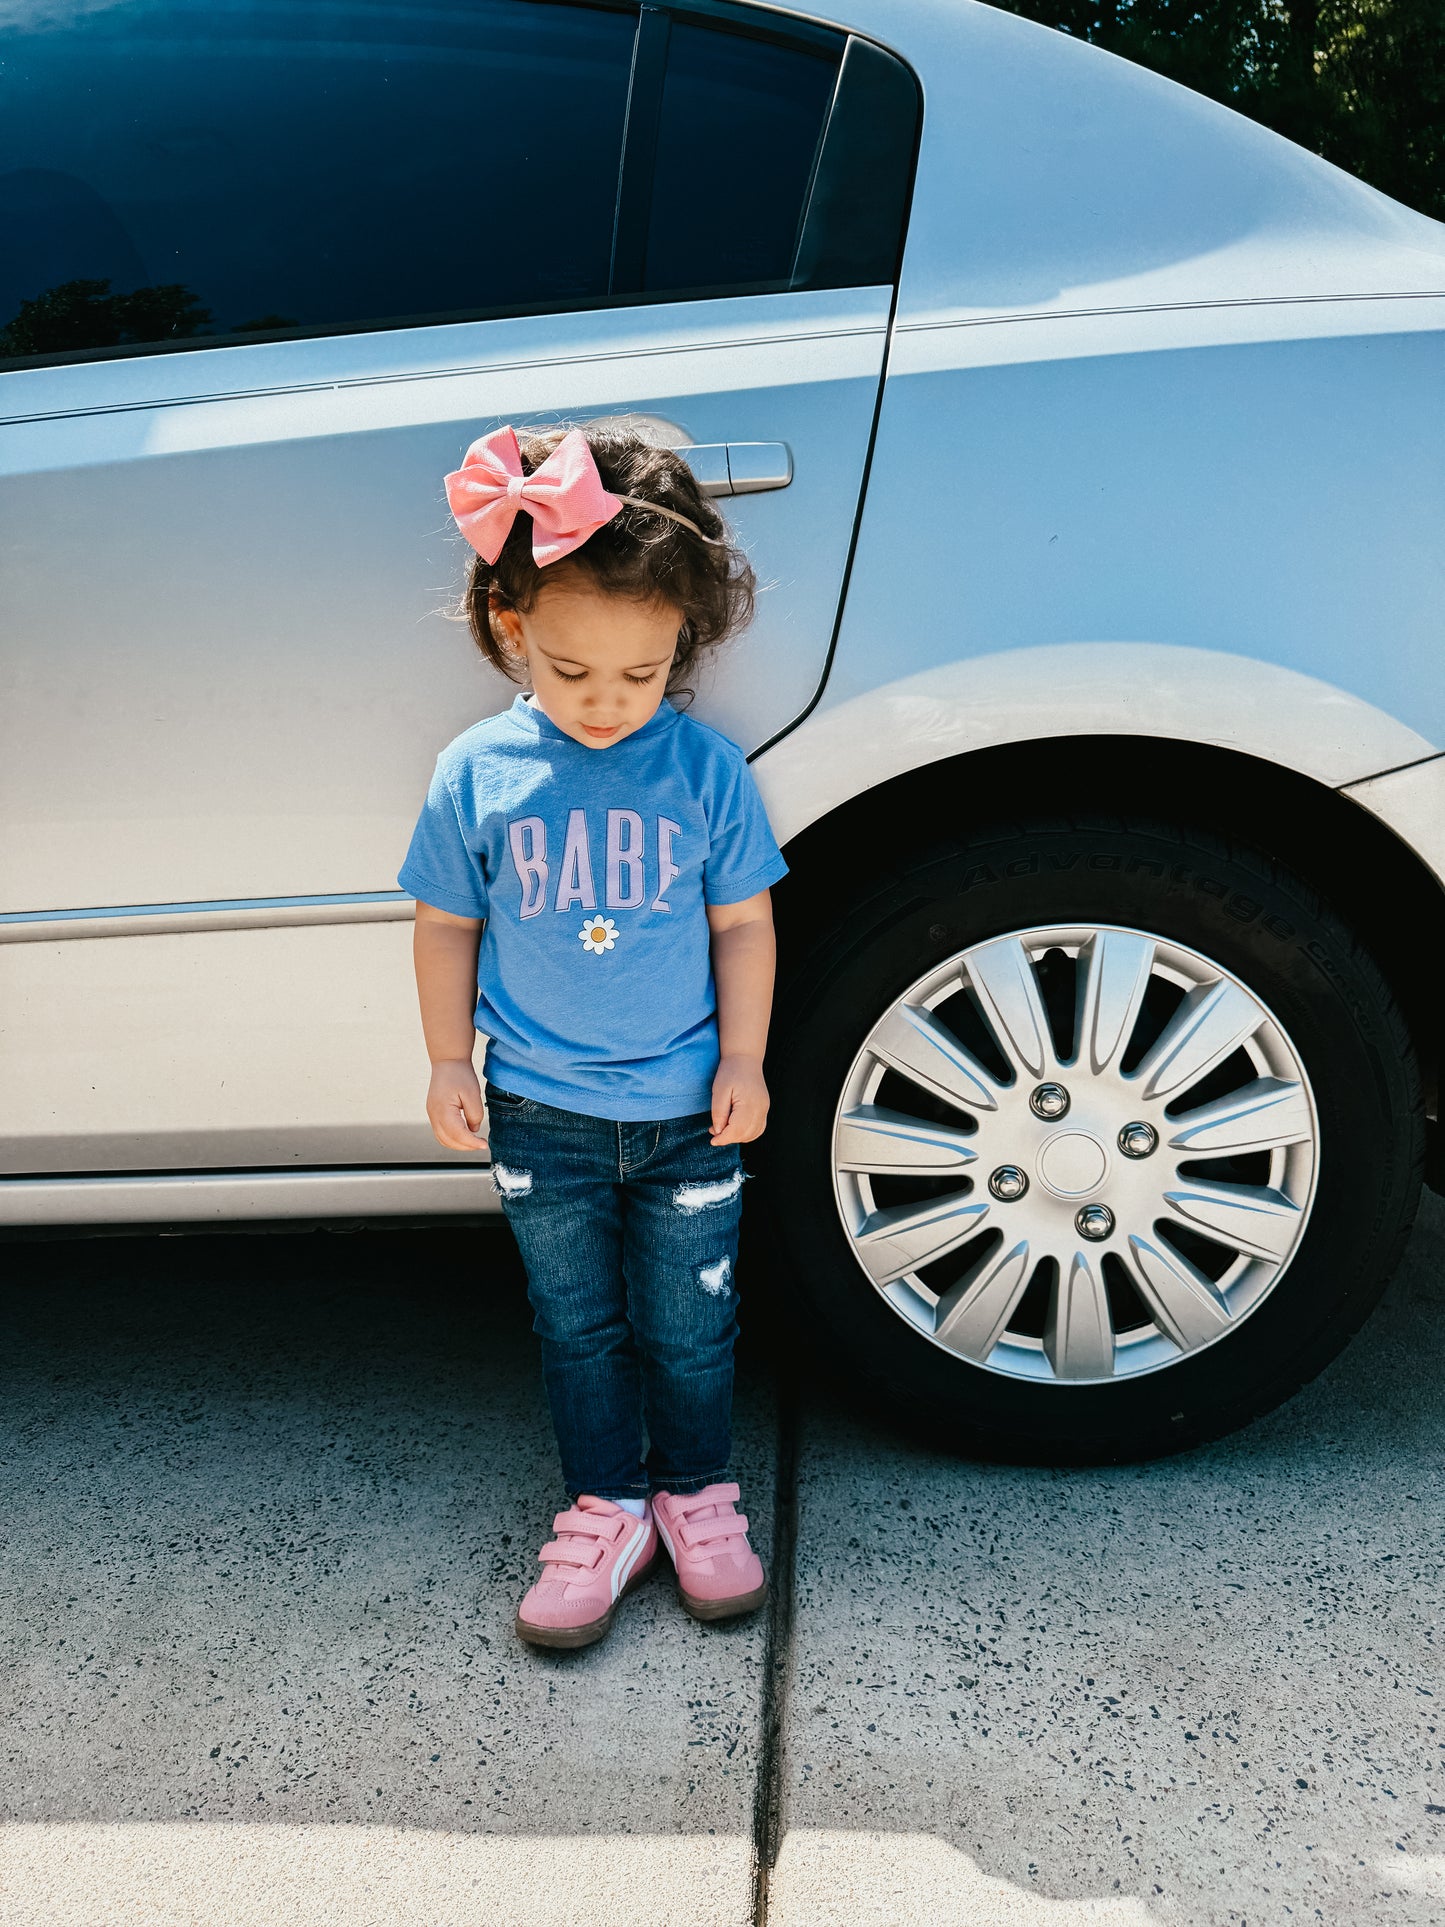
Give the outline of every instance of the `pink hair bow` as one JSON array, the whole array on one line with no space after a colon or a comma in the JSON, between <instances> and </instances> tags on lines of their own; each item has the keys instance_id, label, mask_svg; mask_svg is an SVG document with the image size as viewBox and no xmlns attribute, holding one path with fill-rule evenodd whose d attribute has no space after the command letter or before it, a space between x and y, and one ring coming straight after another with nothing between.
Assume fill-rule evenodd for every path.
<instances>
[{"instance_id":1,"label":"pink hair bow","mask_svg":"<svg viewBox=\"0 0 1445 1927\"><path fill-rule=\"evenodd\" d=\"M459 470L445 476L449 507L466 541L490 564L495 564L519 510L526 509L533 521L533 558L539 568L567 556L620 511L624 501L604 488L590 446L580 430L572 429L530 475L524 475L516 433L508 425L472 443Z\"/></svg>"}]
</instances>

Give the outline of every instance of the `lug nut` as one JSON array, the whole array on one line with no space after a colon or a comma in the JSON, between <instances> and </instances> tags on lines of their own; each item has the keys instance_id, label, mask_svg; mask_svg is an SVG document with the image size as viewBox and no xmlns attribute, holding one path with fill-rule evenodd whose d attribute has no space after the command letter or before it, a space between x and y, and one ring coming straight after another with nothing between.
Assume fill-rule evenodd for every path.
<instances>
[{"instance_id":1,"label":"lug nut","mask_svg":"<svg viewBox=\"0 0 1445 1927\"><path fill-rule=\"evenodd\" d=\"M995 1170L989 1180L989 1189L996 1198L1004 1202L1013 1202L1023 1197L1029 1187L1026 1174L1015 1165L1005 1164Z\"/></svg>"},{"instance_id":2,"label":"lug nut","mask_svg":"<svg viewBox=\"0 0 1445 1927\"><path fill-rule=\"evenodd\" d=\"M1127 1158L1142 1159L1152 1154L1157 1147L1158 1135L1154 1127L1144 1121L1137 1121L1126 1125L1119 1133L1117 1141L1120 1149Z\"/></svg>"},{"instance_id":3,"label":"lug nut","mask_svg":"<svg viewBox=\"0 0 1445 1927\"><path fill-rule=\"evenodd\" d=\"M1106 1239L1112 1234L1115 1222L1112 1212L1105 1206L1096 1204L1083 1207L1076 1215L1076 1227L1083 1237L1092 1241L1100 1241Z\"/></svg>"},{"instance_id":4,"label":"lug nut","mask_svg":"<svg viewBox=\"0 0 1445 1927\"><path fill-rule=\"evenodd\" d=\"M1044 1082L1035 1089L1030 1098L1030 1106L1036 1115L1046 1120L1052 1121L1063 1117L1071 1107L1068 1092L1058 1083Z\"/></svg>"}]
</instances>

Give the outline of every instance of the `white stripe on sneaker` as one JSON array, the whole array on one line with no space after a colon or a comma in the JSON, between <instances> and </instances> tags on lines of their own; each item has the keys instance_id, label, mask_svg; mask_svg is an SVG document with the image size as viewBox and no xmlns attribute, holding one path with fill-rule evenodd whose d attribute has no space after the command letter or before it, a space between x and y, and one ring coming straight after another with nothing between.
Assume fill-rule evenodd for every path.
<instances>
[{"instance_id":1,"label":"white stripe on sneaker","mask_svg":"<svg viewBox=\"0 0 1445 1927\"><path fill-rule=\"evenodd\" d=\"M647 1540L648 1522L645 1518L637 1522L639 1530L633 1542L614 1566L611 1583L611 1597L614 1602L618 1599L622 1586L634 1567Z\"/></svg>"}]
</instances>

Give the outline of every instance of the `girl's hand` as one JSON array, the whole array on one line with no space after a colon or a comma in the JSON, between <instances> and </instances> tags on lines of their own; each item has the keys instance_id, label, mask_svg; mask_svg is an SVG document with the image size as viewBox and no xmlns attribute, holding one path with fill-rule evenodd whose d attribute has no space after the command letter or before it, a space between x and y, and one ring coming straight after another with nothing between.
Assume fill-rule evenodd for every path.
<instances>
[{"instance_id":1,"label":"girl's hand","mask_svg":"<svg viewBox=\"0 0 1445 1927\"><path fill-rule=\"evenodd\" d=\"M473 1064L469 1059L443 1060L433 1064L426 1105L428 1118L437 1141L446 1149L486 1153L489 1148L486 1136L479 1135L483 1121L483 1102L480 1084Z\"/></svg>"},{"instance_id":2,"label":"girl's hand","mask_svg":"<svg viewBox=\"0 0 1445 1927\"><path fill-rule=\"evenodd\" d=\"M759 1137L764 1130L770 1101L760 1060L738 1056L726 1056L721 1059L712 1087L712 1144L747 1143Z\"/></svg>"},{"instance_id":3,"label":"girl's hand","mask_svg":"<svg viewBox=\"0 0 1445 1927\"><path fill-rule=\"evenodd\" d=\"M712 1144L747 1143L762 1135L770 1102L762 1071L772 994L774 967L774 941L769 892L765 890L736 904L707 906L712 961L716 986L720 1062L712 1087Z\"/></svg>"}]
</instances>

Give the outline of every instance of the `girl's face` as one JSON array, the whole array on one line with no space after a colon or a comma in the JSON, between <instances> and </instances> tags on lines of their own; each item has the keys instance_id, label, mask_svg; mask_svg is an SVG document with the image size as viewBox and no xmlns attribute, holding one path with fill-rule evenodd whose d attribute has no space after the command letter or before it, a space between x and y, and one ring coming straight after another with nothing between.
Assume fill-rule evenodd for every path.
<instances>
[{"instance_id":1,"label":"girl's face","mask_svg":"<svg viewBox=\"0 0 1445 1927\"><path fill-rule=\"evenodd\" d=\"M575 576L546 583L531 610L524 613L492 603L490 619L509 652L525 662L537 704L557 727L579 742L596 749L607 748L642 727L655 714L664 695L682 621L680 610L664 602L645 604L603 594Z\"/></svg>"}]
</instances>

